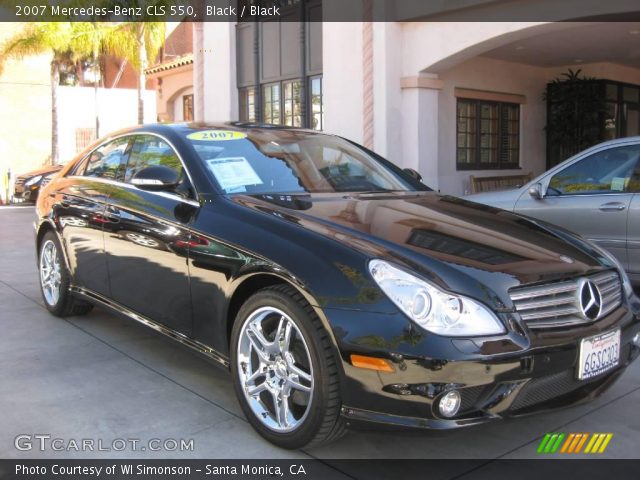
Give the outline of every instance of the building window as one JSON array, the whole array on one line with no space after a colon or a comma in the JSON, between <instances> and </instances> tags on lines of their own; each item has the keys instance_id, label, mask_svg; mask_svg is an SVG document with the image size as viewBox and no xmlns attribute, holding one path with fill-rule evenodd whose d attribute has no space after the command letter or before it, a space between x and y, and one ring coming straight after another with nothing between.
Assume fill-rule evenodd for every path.
<instances>
[{"instance_id":1,"label":"building window","mask_svg":"<svg viewBox=\"0 0 640 480\"><path fill-rule=\"evenodd\" d=\"M302 111L302 80L291 80L277 83L268 84L262 86L263 98L263 120L265 123L278 124L283 124L289 126L300 127L304 126ZM243 109L243 101L241 96L241 109Z\"/></svg>"},{"instance_id":2,"label":"building window","mask_svg":"<svg viewBox=\"0 0 640 480\"><path fill-rule=\"evenodd\" d=\"M299 79L290 80L262 85L262 114L260 120L256 113L255 102L256 91L255 87L239 88L240 121L259 122L297 127L307 127L317 130L323 130L323 113L322 76L308 77L308 89L303 93L303 80ZM303 108L304 104L308 106L305 114Z\"/></svg>"},{"instance_id":3,"label":"building window","mask_svg":"<svg viewBox=\"0 0 640 480\"><path fill-rule=\"evenodd\" d=\"M519 167L519 104L459 98L457 104L457 116L456 164L458 170L511 169Z\"/></svg>"},{"instance_id":4,"label":"building window","mask_svg":"<svg viewBox=\"0 0 640 480\"><path fill-rule=\"evenodd\" d=\"M183 121L193 121L194 117L193 100L194 97L193 94L188 95L183 95Z\"/></svg>"},{"instance_id":5,"label":"building window","mask_svg":"<svg viewBox=\"0 0 640 480\"><path fill-rule=\"evenodd\" d=\"M288 126L301 127L303 126L302 117L302 97L301 93L302 87L302 82L298 80L297 80L283 82L284 102L284 108L282 109L284 113L284 124Z\"/></svg>"},{"instance_id":6,"label":"building window","mask_svg":"<svg viewBox=\"0 0 640 480\"><path fill-rule=\"evenodd\" d=\"M263 85L263 122L271 124L281 124L280 110L280 83L276 83L272 84Z\"/></svg>"},{"instance_id":7,"label":"building window","mask_svg":"<svg viewBox=\"0 0 640 480\"><path fill-rule=\"evenodd\" d=\"M310 120L310 127L315 130L323 130L324 126L323 109L323 99L322 76L310 77Z\"/></svg>"},{"instance_id":8,"label":"building window","mask_svg":"<svg viewBox=\"0 0 640 480\"><path fill-rule=\"evenodd\" d=\"M235 25L236 83L238 90L238 118L245 122L268 123L286 126L319 129L323 128L322 87L323 55L322 0L237 0L238 10L247 10ZM254 10L253 15L249 16L250 7L269 7L276 5L279 9L281 22L273 22L264 8L260 11Z\"/></svg>"},{"instance_id":9,"label":"building window","mask_svg":"<svg viewBox=\"0 0 640 480\"><path fill-rule=\"evenodd\" d=\"M256 122L255 105L255 87L241 88L239 92L240 100L240 121L247 122Z\"/></svg>"}]
</instances>

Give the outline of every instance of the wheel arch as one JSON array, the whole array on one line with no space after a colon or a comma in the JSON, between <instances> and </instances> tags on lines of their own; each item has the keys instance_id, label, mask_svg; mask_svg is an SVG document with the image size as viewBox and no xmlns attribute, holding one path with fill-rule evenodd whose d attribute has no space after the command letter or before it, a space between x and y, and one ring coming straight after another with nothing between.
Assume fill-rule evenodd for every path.
<instances>
[{"instance_id":1,"label":"wheel arch","mask_svg":"<svg viewBox=\"0 0 640 480\"><path fill-rule=\"evenodd\" d=\"M226 339L228 347L231 340L231 333L238 312L242 306L252 295L265 288L277 285L288 285L294 288L297 292L301 294L313 309L326 330L335 348L337 349L337 345L332 328L328 319L319 305L312 293L296 282L284 276L271 272L262 271L258 272L254 272L236 280L233 285L231 296L227 306L225 319L226 323Z\"/></svg>"},{"instance_id":2,"label":"wheel arch","mask_svg":"<svg viewBox=\"0 0 640 480\"><path fill-rule=\"evenodd\" d=\"M43 220L38 228L36 236L36 261L39 262L39 258L41 242L45 235L49 232L53 232L56 236L61 247L62 254L65 264L65 265L69 272L71 272L70 264L65 247L64 242L59 232L54 223L50 220L46 219L47 220Z\"/></svg>"}]
</instances>

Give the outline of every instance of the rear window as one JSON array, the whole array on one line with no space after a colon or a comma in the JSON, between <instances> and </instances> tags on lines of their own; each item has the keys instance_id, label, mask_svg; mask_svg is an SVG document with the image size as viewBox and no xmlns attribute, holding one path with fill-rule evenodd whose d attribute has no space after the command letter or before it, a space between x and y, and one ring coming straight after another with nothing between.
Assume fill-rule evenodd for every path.
<instances>
[{"instance_id":1,"label":"rear window","mask_svg":"<svg viewBox=\"0 0 640 480\"><path fill-rule=\"evenodd\" d=\"M224 193L244 193L257 194L280 193L366 192L415 190L398 169L386 165L363 150L341 138L300 131L256 131L249 134L230 130L202 130L189 133L187 137L212 178Z\"/></svg>"}]
</instances>

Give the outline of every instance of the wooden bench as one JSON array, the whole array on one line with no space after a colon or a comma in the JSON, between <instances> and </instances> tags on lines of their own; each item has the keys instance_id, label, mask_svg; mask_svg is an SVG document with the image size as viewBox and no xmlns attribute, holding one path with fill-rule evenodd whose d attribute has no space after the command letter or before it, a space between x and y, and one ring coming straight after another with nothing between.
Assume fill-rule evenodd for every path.
<instances>
[{"instance_id":1,"label":"wooden bench","mask_svg":"<svg viewBox=\"0 0 640 480\"><path fill-rule=\"evenodd\" d=\"M477 193L489 191L503 190L520 187L532 180L533 177L532 172L526 174L510 175L499 176L477 177L473 175L470 176L470 189L471 193Z\"/></svg>"}]
</instances>

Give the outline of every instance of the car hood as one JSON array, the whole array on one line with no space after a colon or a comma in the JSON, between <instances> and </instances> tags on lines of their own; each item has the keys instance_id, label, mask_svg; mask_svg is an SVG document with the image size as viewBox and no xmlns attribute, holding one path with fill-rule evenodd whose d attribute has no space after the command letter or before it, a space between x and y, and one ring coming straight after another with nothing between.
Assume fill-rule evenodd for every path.
<instances>
[{"instance_id":1,"label":"car hood","mask_svg":"<svg viewBox=\"0 0 640 480\"><path fill-rule=\"evenodd\" d=\"M489 205L511 211L515 208L515 204L522 194L522 188L515 188L515 189L496 191L485 192L467 195L461 197L466 200L483 204Z\"/></svg>"},{"instance_id":2,"label":"car hood","mask_svg":"<svg viewBox=\"0 0 640 480\"><path fill-rule=\"evenodd\" d=\"M18 178L27 178L32 177L38 175L44 175L58 172L64 165L55 165L53 166L48 166L44 167L19 175Z\"/></svg>"},{"instance_id":3,"label":"car hood","mask_svg":"<svg viewBox=\"0 0 640 480\"><path fill-rule=\"evenodd\" d=\"M503 298L508 289L521 284L548 281L591 273L604 268L597 253L579 237L540 221L458 198L430 192L403 192L387 194L338 195L334 194L233 196L233 202L273 215L281 221L290 222L364 253L368 257L384 258L421 273L427 278L455 291L461 292L467 290L470 283L475 284L475 289L491 288Z\"/></svg>"}]
</instances>

